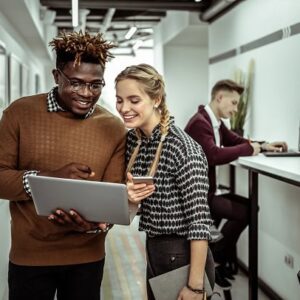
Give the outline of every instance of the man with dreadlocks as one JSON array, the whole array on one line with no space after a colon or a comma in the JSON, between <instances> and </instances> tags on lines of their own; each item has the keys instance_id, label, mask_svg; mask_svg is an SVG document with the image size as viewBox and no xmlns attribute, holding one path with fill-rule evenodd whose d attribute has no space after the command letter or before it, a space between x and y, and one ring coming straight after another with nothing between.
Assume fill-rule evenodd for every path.
<instances>
[{"instance_id":1,"label":"man with dreadlocks","mask_svg":"<svg viewBox=\"0 0 300 300\"><path fill-rule=\"evenodd\" d=\"M124 158L126 130L121 121L96 103L104 85L103 75L106 62L111 55L109 51L113 46L102 38L101 33L93 36L88 33L63 33L49 42L56 53L56 68L53 73L56 86L48 93L22 98L12 103L4 112L0 125L0 198L10 200L10 206L12 230L12 240L9 267L9 299L51 300L57 292L57 299L100 299L100 289L103 271L105 251L104 245L106 224L88 222L80 218L79 212L72 211L66 212L58 210L47 218L38 216L35 211L28 182L28 175L32 174L65 178L115 182L121 182L124 178Z\"/></svg>"},{"instance_id":2,"label":"man with dreadlocks","mask_svg":"<svg viewBox=\"0 0 300 300\"><path fill-rule=\"evenodd\" d=\"M116 107L127 127L133 129L128 132L126 157L127 165L127 183L129 200L135 203L141 203L141 217L138 229L146 232L147 270L147 292L149 300L154 300L154 296L149 286L148 279L191 263L188 281L178 295L178 299L183 300L191 299L200 300L205 299L204 278L204 272L210 235L209 228L212 222L207 201L208 183L208 167L204 153L199 145L183 131L176 126L167 109L164 82L162 77L152 66L143 64L128 67L116 77ZM154 177L154 185L134 184L132 175L139 176L149 175ZM213 263L209 260L212 269L209 278L213 281L214 272Z\"/></svg>"}]
</instances>

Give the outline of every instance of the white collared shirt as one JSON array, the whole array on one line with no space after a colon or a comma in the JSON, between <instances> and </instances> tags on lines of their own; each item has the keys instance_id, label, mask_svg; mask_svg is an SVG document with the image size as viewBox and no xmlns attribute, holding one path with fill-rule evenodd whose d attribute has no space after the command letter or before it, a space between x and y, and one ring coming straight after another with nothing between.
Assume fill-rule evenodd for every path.
<instances>
[{"instance_id":1,"label":"white collared shirt","mask_svg":"<svg viewBox=\"0 0 300 300\"><path fill-rule=\"evenodd\" d=\"M221 123L216 117L214 113L208 104L204 107L204 108L208 114L212 123L214 134L216 144L219 148L221 146L220 143L220 137L219 130Z\"/></svg>"},{"instance_id":2,"label":"white collared shirt","mask_svg":"<svg viewBox=\"0 0 300 300\"><path fill-rule=\"evenodd\" d=\"M219 147L221 147L220 142L220 135L219 130L221 123L216 117L214 113L208 104L204 108L208 114L212 124L213 128L216 145ZM216 183L217 189L215 194L217 195L219 192L218 185L219 187L219 167L217 166L215 166L216 174Z\"/></svg>"}]
</instances>

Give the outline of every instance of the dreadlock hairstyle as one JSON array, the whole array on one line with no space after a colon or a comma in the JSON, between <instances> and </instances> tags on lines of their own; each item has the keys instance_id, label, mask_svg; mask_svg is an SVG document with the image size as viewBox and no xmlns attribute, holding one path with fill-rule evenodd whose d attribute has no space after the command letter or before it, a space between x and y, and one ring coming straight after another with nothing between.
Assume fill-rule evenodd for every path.
<instances>
[{"instance_id":1,"label":"dreadlock hairstyle","mask_svg":"<svg viewBox=\"0 0 300 300\"><path fill-rule=\"evenodd\" d=\"M81 30L78 32L61 32L59 36L50 41L49 46L52 46L52 50L56 50L56 67L62 69L63 69L66 64L71 61L74 62L73 66L75 67L82 62L86 62L100 64L103 70L108 59L114 57L108 50L116 46L103 39L102 33L97 33L96 35L92 35L87 32L83 33Z\"/></svg>"},{"instance_id":2,"label":"dreadlock hairstyle","mask_svg":"<svg viewBox=\"0 0 300 300\"><path fill-rule=\"evenodd\" d=\"M147 64L140 64L136 65L130 66L125 69L117 76L115 80L115 84L122 80L128 79L132 79L137 81L142 86L145 93L153 100L159 99L160 103L157 109L159 110L161 117L160 122L160 126L161 138L153 161L148 171L148 175L153 176L155 175L158 165L162 149L163 142L169 131L170 115L166 105L166 100L165 85L162 76L151 66ZM141 143L141 133L139 128L135 129L135 133L138 139L137 145L133 152L128 164L126 172L130 172L138 154Z\"/></svg>"}]
</instances>

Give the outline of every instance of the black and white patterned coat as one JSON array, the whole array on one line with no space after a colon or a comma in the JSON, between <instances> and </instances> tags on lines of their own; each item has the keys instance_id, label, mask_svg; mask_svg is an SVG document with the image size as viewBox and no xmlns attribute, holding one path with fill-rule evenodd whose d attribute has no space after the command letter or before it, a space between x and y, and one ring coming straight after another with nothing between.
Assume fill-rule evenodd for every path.
<instances>
[{"instance_id":1,"label":"black and white patterned coat","mask_svg":"<svg viewBox=\"0 0 300 300\"><path fill-rule=\"evenodd\" d=\"M163 148L157 170L154 178L155 186L155 192L150 196L142 201L141 208L142 212L139 225L139 230L144 231L151 236L155 236L163 234L176 234L181 236L185 236L188 240L210 240L210 235L209 228L212 222L207 201L208 186L208 169L206 157L200 145L198 144L183 131L175 125L172 119L169 132L163 143ZM131 171L134 176L145 176L154 158L160 139L161 134L158 125L154 129L150 138L142 135L142 143L138 155ZM137 143L137 138L133 129L128 132L127 143L126 160L127 164Z\"/></svg>"}]
</instances>

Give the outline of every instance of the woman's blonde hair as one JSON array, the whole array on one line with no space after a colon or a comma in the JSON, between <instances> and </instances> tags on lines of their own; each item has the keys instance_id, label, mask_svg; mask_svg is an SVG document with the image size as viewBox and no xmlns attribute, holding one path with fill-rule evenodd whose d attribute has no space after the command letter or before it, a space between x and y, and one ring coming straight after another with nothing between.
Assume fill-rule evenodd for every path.
<instances>
[{"instance_id":1,"label":"woman's blonde hair","mask_svg":"<svg viewBox=\"0 0 300 300\"><path fill-rule=\"evenodd\" d=\"M158 100L160 105L156 108L159 110L161 116L160 123L161 140L156 151L155 157L148 171L148 175L153 176L155 175L158 165L162 149L163 142L169 131L170 115L166 105L166 100L165 85L162 76L158 73L156 69L151 66L147 64L141 64L137 65L133 65L126 68L117 76L115 80L115 85L120 81L127 79L131 79L135 80L142 85L144 91L153 101ZM137 128L135 132L138 139L138 143L129 161L126 172L130 172L138 154L141 143L141 131Z\"/></svg>"}]
</instances>

